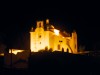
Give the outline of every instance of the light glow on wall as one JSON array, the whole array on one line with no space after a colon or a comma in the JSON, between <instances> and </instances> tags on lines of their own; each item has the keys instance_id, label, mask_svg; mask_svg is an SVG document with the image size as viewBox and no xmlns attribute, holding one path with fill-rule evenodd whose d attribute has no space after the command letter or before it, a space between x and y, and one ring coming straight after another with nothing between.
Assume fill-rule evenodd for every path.
<instances>
[{"instance_id":1,"label":"light glow on wall","mask_svg":"<svg viewBox=\"0 0 100 75\"><path fill-rule=\"evenodd\" d=\"M55 29L54 28L54 33L57 35L59 35L59 30Z\"/></svg>"},{"instance_id":2,"label":"light glow on wall","mask_svg":"<svg viewBox=\"0 0 100 75\"><path fill-rule=\"evenodd\" d=\"M0 53L0 56L4 56L4 53Z\"/></svg>"},{"instance_id":3,"label":"light glow on wall","mask_svg":"<svg viewBox=\"0 0 100 75\"><path fill-rule=\"evenodd\" d=\"M50 26L48 25L49 23L49 18L48 20L47 18L46 23L49 28L49 30L47 27L47 31L44 30L44 26L42 25L44 25L43 21L37 21L37 25L35 31L31 31L30 34L30 46L31 52L38 52L40 50L44 50L48 45L48 49L52 48L53 51L58 50L62 51L62 48L64 48L64 52L68 52L67 51L70 53L76 53L77 51L77 36L76 32L72 32L71 35L72 36L67 36L67 34L60 34L60 30L54 28L54 26L50 24ZM61 41L63 42L59 42L59 40Z\"/></svg>"},{"instance_id":4,"label":"light glow on wall","mask_svg":"<svg viewBox=\"0 0 100 75\"><path fill-rule=\"evenodd\" d=\"M25 50L19 50L15 49L9 49L9 53L11 53L11 50L12 50L12 53L16 55L18 52L23 52Z\"/></svg>"}]
</instances>

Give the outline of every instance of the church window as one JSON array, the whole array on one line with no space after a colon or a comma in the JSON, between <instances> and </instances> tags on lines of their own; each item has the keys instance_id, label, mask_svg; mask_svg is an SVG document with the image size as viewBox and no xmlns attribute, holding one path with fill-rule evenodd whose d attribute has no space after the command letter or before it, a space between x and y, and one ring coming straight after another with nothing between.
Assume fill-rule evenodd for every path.
<instances>
[{"instance_id":1,"label":"church window","mask_svg":"<svg viewBox=\"0 0 100 75\"><path fill-rule=\"evenodd\" d=\"M60 44L58 44L58 50L60 50Z\"/></svg>"},{"instance_id":2,"label":"church window","mask_svg":"<svg viewBox=\"0 0 100 75\"><path fill-rule=\"evenodd\" d=\"M41 35L39 35L39 38L41 38Z\"/></svg>"},{"instance_id":3,"label":"church window","mask_svg":"<svg viewBox=\"0 0 100 75\"><path fill-rule=\"evenodd\" d=\"M59 40L60 43L64 41Z\"/></svg>"},{"instance_id":4,"label":"church window","mask_svg":"<svg viewBox=\"0 0 100 75\"><path fill-rule=\"evenodd\" d=\"M39 23L39 27L41 27L41 23Z\"/></svg>"}]
</instances>

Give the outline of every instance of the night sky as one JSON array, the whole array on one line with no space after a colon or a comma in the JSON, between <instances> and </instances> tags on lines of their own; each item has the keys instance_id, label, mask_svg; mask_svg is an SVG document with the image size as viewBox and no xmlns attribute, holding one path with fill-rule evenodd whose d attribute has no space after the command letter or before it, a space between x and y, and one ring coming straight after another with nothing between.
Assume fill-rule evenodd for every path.
<instances>
[{"instance_id":1,"label":"night sky","mask_svg":"<svg viewBox=\"0 0 100 75\"><path fill-rule=\"evenodd\" d=\"M100 47L100 38L99 34L100 30L99 28L100 22L100 18L99 6L98 2L60 2L46 1L48 2L43 1L27 2L14 2L10 1L12 2L4 2L1 4L0 11L1 12L0 17L0 41L10 47L11 48L16 42L18 45L18 39L20 42L20 40L22 41L21 44L24 44L23 37L24 35L24 39L28 39L29 40L27 36L29 33L29 31L32 26L35 27L37 19L38 20L44 20L44 22L47 18L50 19L50 22L52 25L53 23L56 28L70 32L74 31L75 29L78 35L78 45L81 45L86 47L86 50L100 50L99 45Z\"/></svg>"}]
</instances>

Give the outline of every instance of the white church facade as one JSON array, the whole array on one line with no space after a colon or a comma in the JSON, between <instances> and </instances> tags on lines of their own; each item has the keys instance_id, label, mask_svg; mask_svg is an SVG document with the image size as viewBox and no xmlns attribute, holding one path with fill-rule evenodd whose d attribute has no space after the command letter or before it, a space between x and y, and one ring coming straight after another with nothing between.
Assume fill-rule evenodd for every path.
<instances>
[{"instance_id":1,"label":"white church facade","mask_svg":"<svg viewBox=\"0 0 100 75\"><path fill-rule=\"evenodd\" d=\"M54 51L58 50L56 51L62 51L62 48L64 52L70 51L68 52L71 53L77 53L77 33L74 31L70 34L66 32L60 32L60 30L55 29L54 26L49 23L49 19L46 19L45 23L44 21L37 21L36 24L36 29L32 28L30 32L30 46L31 52L38 52L40 50L44 50L46 47L48 50L51 49ZM45 27L46 25L46 29Z\"/></svg>"}]
</instances>

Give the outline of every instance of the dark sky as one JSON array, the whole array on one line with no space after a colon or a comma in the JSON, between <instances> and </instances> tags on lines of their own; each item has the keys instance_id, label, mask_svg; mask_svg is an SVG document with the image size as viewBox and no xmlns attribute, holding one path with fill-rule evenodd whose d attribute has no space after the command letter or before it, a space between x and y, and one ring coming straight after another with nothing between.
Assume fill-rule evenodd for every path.
<instances>
[{"instance_id":1,"label":"dark sky","mask_svg":"<svg viewBox=\"0 0 100 75\"><path fill-rule=\"evenodd\" d=\"M29 34L29 31L32 26L35 27L36 21L39 20L44 20L48 18L49 18L51 23L55 25L54 26L58 28L62 28L61 30L65 29L64 30L72 32L73 30L77 30L76 31L78 35L78 44L86 46L86 50L94 50L94 49L98 50L100 45L99 46L100 39L99 34L100 30L99 28L100 22L99 6L98 2L75 2L65 2L61 1L57 2L49 1L44 1L24 2L16 2L8 1L10 2L5 2L1 3L0 12L1 12L0 17L1 20L0 25L0 40L6 44L9 45L13 42L13 43L17 41L14 40L23 36L23 35L26 36L25 34Z\"/></svg>"}]
</instances>

